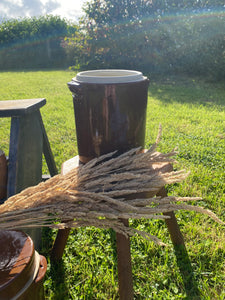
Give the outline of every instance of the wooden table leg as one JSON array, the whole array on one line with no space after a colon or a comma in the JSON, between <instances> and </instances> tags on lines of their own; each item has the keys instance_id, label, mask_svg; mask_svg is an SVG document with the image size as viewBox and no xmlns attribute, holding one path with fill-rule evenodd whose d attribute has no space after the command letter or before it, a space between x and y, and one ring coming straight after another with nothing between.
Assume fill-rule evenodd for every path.
<instances>
[{"instance_id":1,"label":"wooden table leg","mask_svg":"<svg viewBox=\"0 0 225 300\"><path fill-rule=\"evenodd\" d=\"M179 245L183 245L184 247L184 240L178 224L174 213L172 210L171 212L163 213L165 215L170 217L170 219L166 219L165 221L173 244L174 246ZM156 196L167 197L167 193L165 187L164 187L156 194L158 195Z\"/></svg>"},{"instance_id":2,"label":"wooden table leg","mask_svg":"<svg viewBox=\"0 0 225 300\"><path fill-rule=\"evenodd\" d=\"M61 260L63 255L64 250L66 246L67 241L69 236L70 230L71 229L68 228L64 229L59 229L51 251L51 260L55 262L57 262ZM79 157L77 156L73 158L62 164L61 170L61 174L64 175L70 170L73 168L77 167L79 164ZM52 171L54 172L56 171L56 167L51 163L52 167ZM48 143L46 143L46 149L48 149ZM51 154L49 151L50 155L49 157L50 159L51 162ZM69 164L69 169L66 168L68 167L67 165Z\"/></svg>"},{"instance_id":3,"label":"wooden table leg","mask_svg":"<svg viewBox=\"0 0 225 300\"><path fill-rule=\"evenodd\" d=\"M117 248L117 256L118 270L119 292L120 300L132 300L134 296L133 287L132 266L131 262L130 241L129 237L125 237L123 234L117 233L116 232ZM129 221L125 219L122 220L125 226L129 226Z\"/></svg>"},{"instance_id":4,"label":"wooden table leg","mask_svg":"<svg viewBox=\"0 0 225 300\"><path fill-rule=\"evenodd\" d=\"M63 255L64 250L69 236L70 230L71 229L67 228L65 229L59 229L57 233L56 239L55 239L53 247L51 253L51 260L56 262L61 260Z\"/></svg>"}]
</instances>

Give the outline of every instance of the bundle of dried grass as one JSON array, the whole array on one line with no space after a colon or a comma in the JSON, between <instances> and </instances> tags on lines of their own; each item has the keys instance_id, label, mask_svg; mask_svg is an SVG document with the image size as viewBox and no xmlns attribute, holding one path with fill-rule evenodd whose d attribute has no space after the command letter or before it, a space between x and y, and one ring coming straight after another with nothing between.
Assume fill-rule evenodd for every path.
<instances>
[{"instance_id":1,"label":"bundle of dried grass","mask_svg":"<svg viewBox=\"0 0 225 300\"><path fill-rule=\"evenodd\" d=\"M123 154L118 156L116 152L111 153L92 160L85 165L77 167L65 175L58 175L36 186L28 188L16 195L8 199L4 204L0 206L0 229L17 229L27 227L41 227L46 226L54 228L67 228L87 226L93 226L101 228L112 228L116 231L128 235L132 235L138 233L146 238L151 239L157 243L162 244L157 238L146 233L125 226L121 220L130 218L137 219L145 218L158 219L164 219L169 217L161 214L167 212L182 209L191 210L206 214L219 223L224 224L213 212L200 207L184 204L184 202L191 200L199 200L200 198L155 197L159 190L167 184L177 183L185 179L189 174L184 171L173 171L172 164L174 161L172 157L177 153L175 151L165 154L155 151L159 138L156 142L147 152L142 152L140 148L133 149Z\"/></svg>"}]
</instances>

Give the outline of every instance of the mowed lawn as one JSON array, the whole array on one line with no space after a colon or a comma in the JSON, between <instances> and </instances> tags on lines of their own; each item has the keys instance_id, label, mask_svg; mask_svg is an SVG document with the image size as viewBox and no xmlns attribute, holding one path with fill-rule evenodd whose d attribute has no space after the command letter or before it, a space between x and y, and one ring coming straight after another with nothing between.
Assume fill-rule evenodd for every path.
<instances>
[{"instance_id":1,"label":"mowed lawn","mask_svg":"<svg viewBox=\"0 0 225 300\"><path fill-rule=\"evenodd\" d=\"M185 182L167 187L168 194L178 196L197 196L202 198L198 205L212 210L225 222L225 83L214 83L192 78L181 77L155 78L150 75L149 97L148 104L146 130L146 147L150 146L156 139L159 123L163 129L163 135L158 150L166 153L177 147L178 153L174 169L185 169L191 173ZM130 225L155 235L169 246L160 247L137 236L131 238L131 246L135 299L225 299L225 227L216 223L207 217L195 212L179 211L176 216L185 240L187 250L191 264L191 268L184 259L177 259L166 227L163 221L142 220L138 221L130 220ZM49 257L50 251L56 232L46 229L43 235L43 248L41 252L48 258L48 268L44 283L45 287L46 299L118 299L118 282L115 240L115 235L111 231L92 228L79 228L71 232L63 258L62 262L58 265L51 263ZM67 82L76 75L73 71L53 71L0 72L0 100L39 98L46 98L47 103L41 110L42 116L58 169L65 160L77 155L77 150L72 96L67 86ZM0 123L0 148L8 154L10 123L8 118L1 118ZM45 162L43 162L43 173L48 173ZM193 279L187 278L191 274Z\"/></svg>"}]
</instances>

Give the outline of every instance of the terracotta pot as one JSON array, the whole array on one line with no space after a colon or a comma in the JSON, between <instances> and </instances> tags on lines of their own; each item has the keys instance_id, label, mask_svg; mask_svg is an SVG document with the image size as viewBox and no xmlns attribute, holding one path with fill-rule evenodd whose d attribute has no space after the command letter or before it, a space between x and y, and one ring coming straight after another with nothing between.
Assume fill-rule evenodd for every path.
<instances>
[{"instance_id":1,"label":"terracotta pot","mask_svg":"<svg viewBox=\"0 0 225 300\"><path fill-rule=\"evenodd\" d=\"M29 236L20 231L0 231L0 246L1 244L0 253L0 300L10 300L14 299L27 300L31 299L34 300L44 300L43 281L47 267L47 263L45 257L41 256L35 251L33 242Z\"/></svg>"},{"instance_id":2,"label":"terracotta pot","mask_svg":"<svg viewBox=\"0 0 225 300\"><path fill-rule=\"evenodd\" d=\"M6 198L7 194L7 161L4 153L1 149L0 152L0 200Z\"/></svg>"},{"instance_id":3,"label":"terracotta pot","mask_svg":"<svg viewBox=\"0 0 225 300\"><path fill-rule=\"evenodd\" d=\"M117 150L121 153L126 151L132 148L140 146L144 147L145 139L145 127L146 117L147 97L149 81L141 72L126 70L97 70L81 72L67 84L73 95L73 99L75 116L78 149L80 160L84 163L95 157Z\"/></svg>"}]
</instances>

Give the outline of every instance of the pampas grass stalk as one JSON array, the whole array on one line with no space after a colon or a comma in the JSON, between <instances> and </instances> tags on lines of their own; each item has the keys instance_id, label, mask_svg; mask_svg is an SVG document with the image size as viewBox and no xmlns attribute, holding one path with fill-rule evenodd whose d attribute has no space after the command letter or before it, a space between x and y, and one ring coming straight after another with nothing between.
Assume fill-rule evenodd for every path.
<instances>
[{"instance_id":1,"label":"pampas grass stalk","mask_svg":"<svg viewBox=\"0 0 225 300\"><path fill-rule=\"evenodd\" d=\"M0 230L9 229L18 229L26 227L36 227L67 228L87 226L93 226L101 228L112 228L116 231L125 235L132 235L136 233L161 245L164 245L159 239L147 233L125 226L120 219L163 219L170 218L162 213L183 209L205 214L220 224L225 224L212 212L199 206L184 204L183 202L200 200L200 198L189 197L157 197L157 193L167 184L172 184L185 180L189 173L183 170L179 171L173 171L172 165L175 161L172 157L177 153L174 151L164 154L155 151L159 139L159 134L155 143L148 151L143 152L141 148L132 149L120 155L114 152L96 158L84 165L78 167L63 175L57 175L47 181L26 189L20 193L10 198L0 206Z\"/></svg>"}]
</instances>

